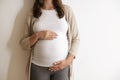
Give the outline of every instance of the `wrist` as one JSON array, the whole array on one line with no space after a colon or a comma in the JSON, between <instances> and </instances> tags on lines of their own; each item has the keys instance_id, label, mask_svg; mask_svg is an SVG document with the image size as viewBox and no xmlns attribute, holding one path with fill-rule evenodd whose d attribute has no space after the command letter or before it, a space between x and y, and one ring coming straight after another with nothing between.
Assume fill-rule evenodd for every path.
<instances>
[{"instance_id":1,"label":"wrist","mask_svg":"<svg viewBox=\"0 0 120 80\"><path fill-rule=\"evenodd\" d=\"M70 65L72 63L73 59L71 58L67 58L66 61L67 65Z\"/></svg>"},{"instance_id":2,"label":"wrist","mask_svg":"<svg viewBox=\"0 0 120 80\"><path fill-rule=\"evenodd\" d=\"M38 32L36 32L35 35L36 40L40 39L38 37Z\"/></svg>"},{"instance_id":3,"label":"wrist","mask_svg":"<svg viewBox=\"0 0 120 80\"><path fill-rule=\"evenodd\" d=\"M66 60L67 64L72 64L70 63L74 60L69 58L67 59Z\"/></svg>"},{"instance_id":4,"label":"wrist","mask_svg":"<svg viewBox=\"0 0 120 80\"><path fill-rule=\"evenodd\" d=\"M36 33L38 40L42 39L42 35L41 37L42 32L36 32Z\"/></svg>"},{"instance_id":5,"label":"wrist","mask_svg":"<svg viewBox=\"0 0 120 80\"><path fill-rule=\"evenodd\" d=\"M71 64L74 59L74 56L70 54L69 54L66 59L66 62L69 64Z\"/></svg>"}]
</instances>

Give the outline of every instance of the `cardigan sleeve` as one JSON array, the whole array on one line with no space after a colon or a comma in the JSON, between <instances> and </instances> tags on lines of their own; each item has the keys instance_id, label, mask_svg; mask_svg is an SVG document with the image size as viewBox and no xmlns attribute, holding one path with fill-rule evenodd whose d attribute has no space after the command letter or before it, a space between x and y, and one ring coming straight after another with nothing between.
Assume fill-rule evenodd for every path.
<instances>
[{"instance_id":1,"label":"cardigan sleeve","mask_svg":"<svg viewBox=\"0 0 120 80\"><path fill-rule=\"evenodd\" d=\"M23 36L21 37L20 42L21 47L25 50L31 50L29 39L30 37L30 26L31 18L29 14L25 25L24 32Z\"/></svg>"},{"instance_id":2,"label":"cardigan sleeve","mask_svg":"<svg viewBox=\"0 0 120 80\"><path fill-rule=\"evenodd\" d=\"M71 7L69 5L68 8L68 16L69 20L68 18L70 26L70 30L71 38L72 38L71 41L71 47L69 51L69 53L75 56L80 52L78 51L80 46L80 36L78 27L74 13Z\"/></svg>"}]
</instances>

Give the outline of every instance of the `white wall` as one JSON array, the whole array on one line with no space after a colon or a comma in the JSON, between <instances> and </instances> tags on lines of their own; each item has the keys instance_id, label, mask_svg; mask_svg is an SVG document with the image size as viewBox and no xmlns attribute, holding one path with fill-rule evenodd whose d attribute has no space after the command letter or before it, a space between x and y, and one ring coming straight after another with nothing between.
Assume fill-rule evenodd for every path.
<instances>
[{"instance_id":1,"label":"white wall","mask_svg":"<svg viewBox=\"0 0 120 80\"><path fill-rule=\"evenodd\" d=\"M80 53L74 62L75 78L75 80L120 80L120 51L120 1L118 0L63 0L65 3L71 5L75 13L76 18L79 26L81 42L80 47ZM0 80L25 80L24 76L26 75L22 73L24 70L27 58L27 54L22 50L18 43L21 35L23 35L22 33L26 19L26 15L29 10L32 6L33 2L33 0L0 0Z\"/></svg>"},{"instance_id":2,"label":"white wall","mask_svg":"<svg viewBox=\"0 0 120 80\"><path fill-rule=\"evenodd\" d=\"M25 74L23 74L23 70L24 71L27 58L27 55L23 51L19 45L19 41L22 34L22 32L24 29L24 27L26 19L27 12L28 12L32 5L32 0L0 0L0 80L25 80L24 78Z\"/></svg>"}]
</instances>

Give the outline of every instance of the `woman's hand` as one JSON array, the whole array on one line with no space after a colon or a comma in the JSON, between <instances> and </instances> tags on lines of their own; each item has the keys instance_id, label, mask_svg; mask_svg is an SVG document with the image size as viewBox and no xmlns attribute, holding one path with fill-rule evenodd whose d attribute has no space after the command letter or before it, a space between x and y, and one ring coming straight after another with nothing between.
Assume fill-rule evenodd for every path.
<instances>
[{"instance_id":1,"label":"woman's hand","mask_svg":"<svg viewBox=\"0 0 120 80\"><path fill-rule=\"evenodd\" d=\"M70 65L73 60L75 57L74 55L70 54L68 55L66 60L61 60L52 64L54 65L50 67L49 68L50 71L55 71L53 72L64 69L65 68Z\"/></svg>"},{"instance_id":2,"label":"woman's hand","mask_svg":"<svg viewBox=\"0 0 120 80\"><path fill-rule=\"evenodd\" d=\"M70 64L70 62L66 60L63 60L53 63L53 66L49 67L50 72L51 71L55 71L53 72L64 69L66 67Z\"/></svg>"},{"instance_id":3,"label":"woman's hand","mask_svg":"<svg viewBox=\"0 0 120 80\"><path fill-rule=\"evenodd\" d=\"M30 37L29 42L30 40L30 44L31 48L39 39L43 40L41 39L46 40L51 40L57 37L57 34L55 32L48 30L42 30L44 31L37 32L31 36Z\"/></svg>"},{"instance_id":4,"label":"woman's hand","mask_svg":"<svg viewBox=\"0 0 120 80\"><path fill-rule=\"evenodd\" d=\"M38 38L38 39L43 40L51 40L57 37L57 34L55 32L48 30L44 30L36 33Z\"/></svg>"}]
</instances>

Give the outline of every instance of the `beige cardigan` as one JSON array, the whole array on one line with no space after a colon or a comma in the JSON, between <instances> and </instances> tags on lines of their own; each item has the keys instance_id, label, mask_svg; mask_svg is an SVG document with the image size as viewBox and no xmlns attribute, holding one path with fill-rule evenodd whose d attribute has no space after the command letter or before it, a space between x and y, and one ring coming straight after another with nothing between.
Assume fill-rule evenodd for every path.
<instances>
[{"instance_id":1,"label":"beige cardigan","mask_svg":"<svg viewBox=\"0 0 120 80\"><path fill-rule=\"evenodd\" d=\"M69 50L68 55L69 53L75 55L75 57L78 53L78 50L80 42L80 37L78 28L75 17L73 11L71 7L65 4L64 5L65 16L69 26L68 29L67 35L68 41L68 46ZM20 44L24 50L26 50L30 51L29 58L26 68L26 74L27 80L30 80L30 75L31 61L34 48L35 43L32 47L30 47L30 43L29 40L30 36L34 33L32 29L33 25L36 20L38 20L38 19L33 17L31 13L28 15L28 20L27 20L25 28L24 35L21 39L20 42ZM70 74L69 76L70 80L73 80L73 76L72 72L73 74L72 68L72 64L74 63L71 63L70 66L69 74Z\"/></svg>"}]
</instances>

